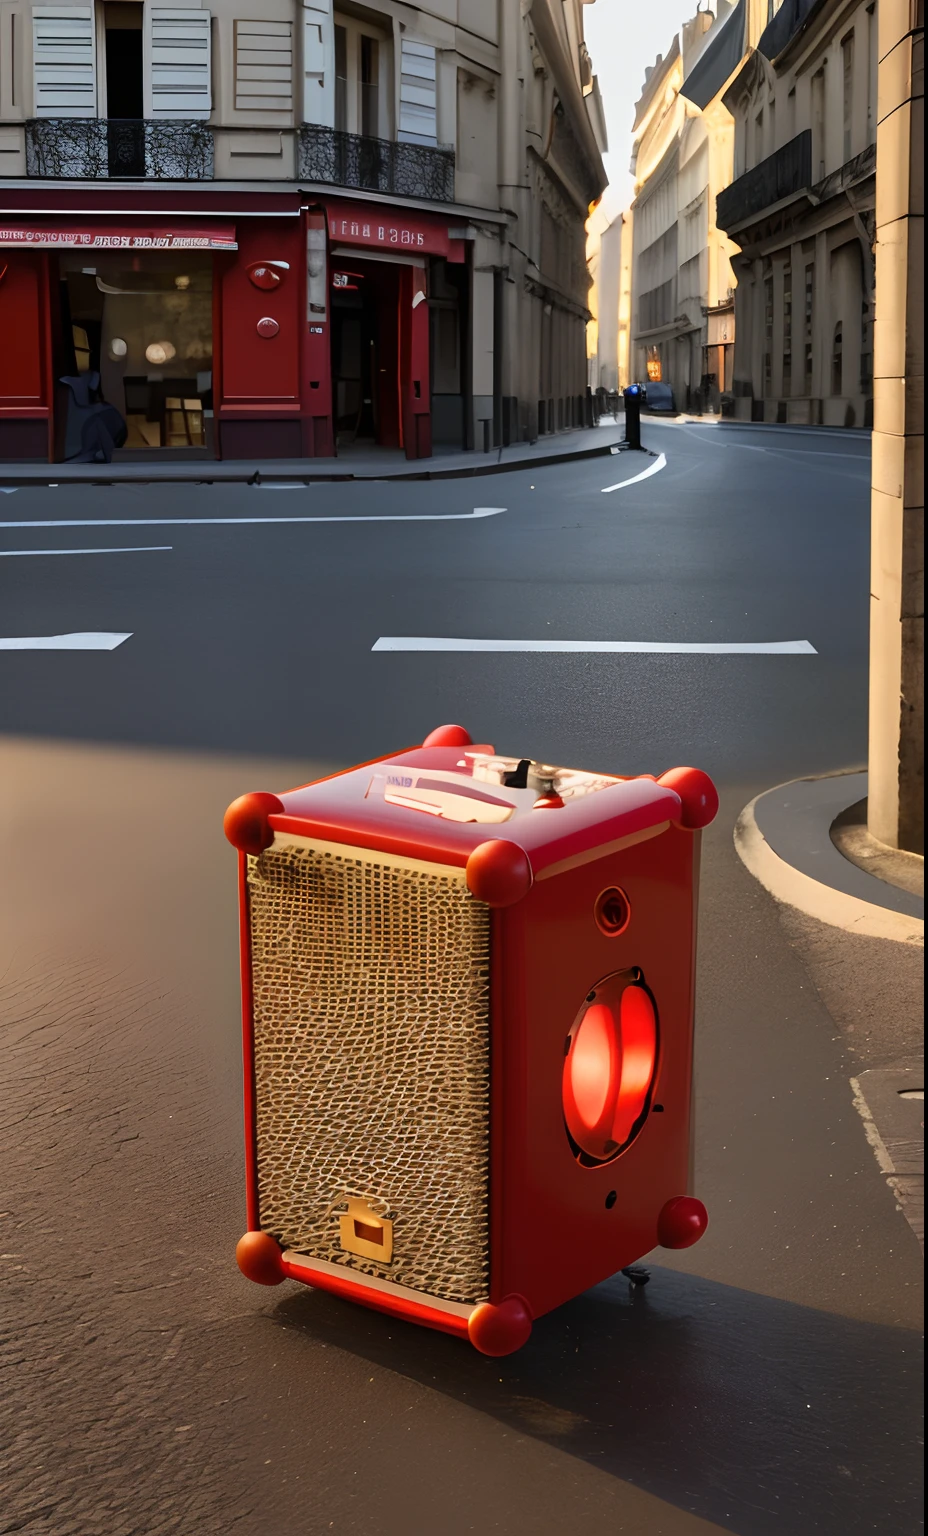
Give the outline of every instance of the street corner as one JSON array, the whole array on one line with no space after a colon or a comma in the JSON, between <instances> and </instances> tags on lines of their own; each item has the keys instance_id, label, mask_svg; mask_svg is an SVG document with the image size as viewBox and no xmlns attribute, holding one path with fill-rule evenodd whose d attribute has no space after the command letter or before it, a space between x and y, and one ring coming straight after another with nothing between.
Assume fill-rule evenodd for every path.
<instances>
[{"instance_id":1,"label":"street corner","mask_svg":"<svg viewBox=\"0 0 928 1536\"><path fill-rule=\"evenodd\" d=\"M885 939L923 949L924 935L924 901L910 875L903 886L890 882L894 877L889 858L882 864L882 878L845 855L836 824L846 823L847 812L867 798L868 773L853 771L791 781L759 795L742 810L734 830L735 846L744 864L776 901L826 925L863 937Z\"/></svg>"}]
</instances>

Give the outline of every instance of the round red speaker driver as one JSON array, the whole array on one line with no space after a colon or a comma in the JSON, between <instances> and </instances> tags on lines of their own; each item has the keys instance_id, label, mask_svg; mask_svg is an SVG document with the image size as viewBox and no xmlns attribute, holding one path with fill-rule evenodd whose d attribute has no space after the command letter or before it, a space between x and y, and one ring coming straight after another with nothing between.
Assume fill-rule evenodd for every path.
<instances>
[{"instance_id":1,"label":"round red speaker driver","mask_svg":"<svg viewBox=\"0 0 928 1536\"><path fill-rule=\"evenodd\" d=\"M280 329L279 323L273 317L262 317L257 323L256 329L261 338L268 339L275 337L278 333Z\"/></svg>"},{"instance_id":2,"label":"round red speaker driver","mask_svg":"<svg viewBox=\"0 0 928 1536\"><path fill-rule=\"evenodd\" d=\"M588 1166L612 1160L630 1144L642 1127L648 1111L658 1058L658 1022L654 1003L638 972L624 971L605 978L588 996L567 1037L562 1083L562 1097L566 1128L579 1160Z\"/></svg>"}]
</instances>

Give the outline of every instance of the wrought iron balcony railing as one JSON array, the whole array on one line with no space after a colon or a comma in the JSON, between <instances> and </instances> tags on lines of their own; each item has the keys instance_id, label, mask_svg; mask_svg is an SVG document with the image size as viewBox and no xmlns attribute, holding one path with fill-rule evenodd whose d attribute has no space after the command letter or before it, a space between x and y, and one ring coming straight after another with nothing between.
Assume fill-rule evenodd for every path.
<instances>
[{"instance_id":1,"label":"wrought iron balcony railing","mask_svg":"<svg viewBox=\"0 0 928 1536\"><path fill-rule=\"evenodd\" d=\"M440 202L451 202L454 198L454 153L450 150L410 143L396 142L352 134L314 124L302 124L299 140L299 176L301 181L333 185Z\"/></svg>"},{"instance_id":2,"label":"wrought iron balcony railing","mask_svg":"<svg viewBox=\"0 0 928 1536\"><path fill-rule=\"evenodd\" d=\"M717 196L717 225L727 233L771 206L810 187L812 182L812 159L811 130L805 130L739 178Z\"/></svg>"},{"instance_id":3,"label":"wrought iron balcony railing","mask_svg":"<svg viewBox=\"0 0 928 1536\"><path fill-rule=\"evenodd\" d=\"M213 140L210 126L198 120L138 120L63 118L39 118L26 122L26 157L27 177L89 180L123 178L139 179L208 180L213 178Z\"/></svg>"}]
</instances>

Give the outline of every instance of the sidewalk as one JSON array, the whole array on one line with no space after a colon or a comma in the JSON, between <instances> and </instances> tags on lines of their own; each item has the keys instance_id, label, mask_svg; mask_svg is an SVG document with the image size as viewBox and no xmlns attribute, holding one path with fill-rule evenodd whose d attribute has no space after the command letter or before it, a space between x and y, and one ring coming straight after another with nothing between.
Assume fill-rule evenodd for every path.
<instances>
[{"instance_id":1,"label":"sidewalk","mask_svg":"<svg viewBox=\"0 0 928 1536\"><path fill-rule=\"evenodd\" d=\"M623 418L605 417L597 427L575 429L547 436L533 443L518 443L486 453L438 449L428 461L408 461L401 451L363 447L349 450L340 458L281 460L262 459L225 461L208 459L166 460L152 455L125 454L112 464L40 463L0 463L0 486L57 485L68 483L146 483L157 480L180 483L259 482L287 481L307 484L324 481L361 481L389 479L423 481L486 475L607 455L618 450L624 431Z\"/></svg>"},{"instance_id":2,"label":"sidewalk","mask_svg":"<svg viewBox=\"0 0 928 1536\"><path fill-rule=\"evenodd\" d=\"M743 862L779 904L780 917L856 1064L849 1085L851 1100L891 1192L922 1248L924 1241L924 1087L923 1020L924 859L877 844L866 828L867 773L853 772L797 781L772 789L746 806L735 828L735 844Z\"/></svg>"}]
</instances>

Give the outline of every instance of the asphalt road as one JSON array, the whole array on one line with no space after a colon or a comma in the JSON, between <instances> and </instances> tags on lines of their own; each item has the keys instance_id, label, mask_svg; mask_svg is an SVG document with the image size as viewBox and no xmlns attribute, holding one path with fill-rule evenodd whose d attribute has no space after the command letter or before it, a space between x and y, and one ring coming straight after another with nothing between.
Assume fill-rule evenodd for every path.
<instances>
[{"instance_id":1,"label":"asphalt road","mask_svg":"<svg viewBox=\"0 0 928 1536\"><path fill-rule=\"evenodd\" d=\"M920 1528L920 1255L887 1190L852 1104L847 1043L768 898L736 858L731 827L746 801L781 780L860 765L866 754L869 456L862 438L647 423L644 438L667 466L634 486L601 491L657 462L632 455L437 484L23 489L0 499L0 640L95 631L130 635L114 651L0 651L2 1167L3 1362L1 1531L40 1536L191 1536L205 1532L441 1536L490 1531L535 1536L914 1532ZM698 1027L698 1185L712 1224L696 1249L660 1259L643 1294L612 1280L537 1324L528 1348L502 1362L292 1284L266 1293L239 1276L232 1251L243 1226L234 857L220 833L223 807L245 788L277 789L411 742L450 719L507 752L624 774L694 762L717 779L723 807L704 841ZM810 642L808 654L373 652L389 636L525 641Z\"/></svg>"}]
</instances>

